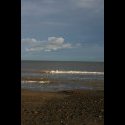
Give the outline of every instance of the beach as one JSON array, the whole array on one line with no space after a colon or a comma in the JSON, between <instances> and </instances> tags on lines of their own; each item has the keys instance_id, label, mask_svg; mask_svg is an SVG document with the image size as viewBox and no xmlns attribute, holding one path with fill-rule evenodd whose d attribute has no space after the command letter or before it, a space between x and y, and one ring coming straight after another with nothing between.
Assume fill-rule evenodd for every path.
<instances>
[{"instance_id":1,"label":"beach","mask_svg":"<svg viewBox=\"0 0 125 125\"><path fill-rule=\"evenodd\" d=\"M63 61L22 61L21 64L21 125L104 125L104 62L77 62L67 61L69 62Z\"/></svg>"},{"instance_id":2,"label":"beach","mask_svg":"<svg viewBox=\"0 0 125 125\"><path fill-rule=\"evenodd\" d=\"M49 92L35 91L23 89L21 91L21 125L104 125L104 91L102 90L69 90L57 92Z\"/></svg>"}]
</instances>

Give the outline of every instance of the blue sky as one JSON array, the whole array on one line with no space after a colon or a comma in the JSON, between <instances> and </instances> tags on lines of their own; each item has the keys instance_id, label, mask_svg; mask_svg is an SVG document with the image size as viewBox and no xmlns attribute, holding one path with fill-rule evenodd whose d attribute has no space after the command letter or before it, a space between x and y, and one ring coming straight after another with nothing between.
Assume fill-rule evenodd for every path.
<instances>
[{"instance_id":1,"label":"blue sky","mask_svg":"<svg viewBox=\"0 0 125 125\"><path fill-rule=\"evenodd\" d=\"M76 61L104 61L104 1L102 0L21 0L21 59L24 60L59 60L63 61L67 60Z\"/></svg>"}]
</instances>

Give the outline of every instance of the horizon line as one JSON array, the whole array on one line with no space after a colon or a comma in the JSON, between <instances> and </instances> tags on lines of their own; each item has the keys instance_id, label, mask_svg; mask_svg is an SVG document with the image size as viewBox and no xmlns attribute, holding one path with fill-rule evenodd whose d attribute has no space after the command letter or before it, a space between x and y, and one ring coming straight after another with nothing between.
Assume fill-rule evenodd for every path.
<instances>
[{"instance_id":1,"label":"horizon line","mask_svg":"<svg viewBox=\"0 0 125 125\"><path fill-rule=\"evenodd\" d=\"M65 62L105 62L103 61L97 61L87 60L83 61L85 60L22 60L21 58L21 61L58 61L62 62L60 61Z\"/></svg>"}]
</instances>

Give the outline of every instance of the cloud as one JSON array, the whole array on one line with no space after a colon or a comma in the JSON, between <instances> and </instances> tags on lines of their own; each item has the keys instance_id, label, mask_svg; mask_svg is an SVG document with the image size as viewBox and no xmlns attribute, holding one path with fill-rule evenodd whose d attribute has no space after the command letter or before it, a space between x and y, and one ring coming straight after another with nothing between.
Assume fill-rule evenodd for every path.
<instances>
[{"instance_id":1,"label":"cloud","mask_svg":"<svg viewBox=\"0 0 125 125\"><path fill-rule=\"evenodd\" d=\"M22 1L21 4L21 15L30 16L45 16L54 14L67 13L67 12L75 10L76 12L76 9L81 8L86 10L91 9L92 11L98 9L103 8L104 2L104 0L62 0L64 1L60 0L41 0L43 1L39 0L36 1L32 0L20 0Z\"/></svg>"},{"instance_id":2,"label":"cloud","mask_svg":"<svg viewBox=\"0 0 125 125\"><path fill-rule=\"evenodd\" d=\"M22 39L21 42L23 44L33 44L37 43L37 40L33 38L32 39L26 38L28 39Z\"/></svg>"},{"instance_id":3,"label":"cloud","mask_svg":"<svg viewBox=\"0 0 125 125\"><path fill-rule=\"evenodd\" d=\"M22 49L25 48L25 51L28 52L35 52L42 51L47 52L56 51L62 49L66 49L73 48L72 44L68 43L65 43L64 38L60 37L48 37L48 40L44 41L40 41L33 38L31 39L27 38L29 39L23 39L21 40L22 44L21 43Z\"/></svg>"},{"instance_id":4,"label":"cloud","mask_svg":"<svg viewBox=\"0 0 125 125\"><path fill-rule=\"evenodd\" d=\"M26 16L46 16L51 14L55 14L59 12L60 11L59 7L60 5L61 7L61 3L57 1L57 2L54 0L36 0L38 1L30 0L20 0L22 1L21 4L21 15ZM56 6L57 4L58 6Z\"/></svg>"},{"instance_id":5,"label":"cloud","mask_svg":"<svg viewBox=\"0 0 125 125\"><path fill-rule=\"evenodd\" d=\"M99 7L104 5L102 3L105 1L101 0L70 0L78 7L91 9L94 8L98 8Z\"/></svg>"},{"instance_id":6,"label":"cloud","mask_svg":"<svg viewBox=\"0 0 125 125\"><path fill-rule=\"evenodd\" d=\"M104 21L103 15L104 7L103 9L104 4L104 0L36 0L38 1L30 0L21 0L21 30L23 38L30 37L37 37L41 38L50 36L54 36L58 34L62 34L64 35L67 31L67 34L73 34L73 37L83 35L89 34L88 40L89 39L91 39L90 34L91 33L95 35L98 35L103 30L101 26L99 25L103 25L103 19ZM42 31L42 36L41 34Z\"/></svg>"},{"instance_id":7,"label":"cloud","mask_svg":"<svg viewBox=\"0 0 125 125\"><path fill-rule=\"evenodd\" d=\"M104 35L104 0L36 0L38 1L30 0L21 0L21 33L22 38L29 38L27 39L22 39L21 49L21 53L24 58L25 55L25 59L35 58L40 59L40 58L44 59L61 58L65 56L67 57L69 54L69 57L73 58L77 57L81 55L81 59L82 57L83 59L86 54L86 57L91 56L103 55L102 54L103 45L102 46L97 46L94 44L103 44L103 43ZM63 35L63 37L49 37L48 39L48 36L61 36L59 35ZM66 41L65 37L70 41Z\"/></svg>"}]
</instances>

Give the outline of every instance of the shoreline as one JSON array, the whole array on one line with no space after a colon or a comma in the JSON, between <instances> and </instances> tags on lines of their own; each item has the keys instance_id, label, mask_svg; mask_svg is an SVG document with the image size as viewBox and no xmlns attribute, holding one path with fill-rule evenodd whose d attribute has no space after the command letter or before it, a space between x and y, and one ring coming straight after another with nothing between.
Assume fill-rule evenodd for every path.
<instances>
[{"instance_id":1,"label":"shoreline","mask_svg":"<svg viewBox=\"0 0 125 125\"><path fill-rule=\"evenodd\" d=\"M68 83L64 80L58 81L60 80L50 80L50 81L47 79L42 79L41 81L37 81L37 79L33 79L35 78L31 79L29 80L31 81L21 81L22 90L23 89L25 89L33 91L49 92L69 91L73 91L80 90L78 91L82 90L80 91L93 90L91 91L100 90L104 90L104 81L102 80L97 80L99 81L95 80L85 81L80 81L74 80L68 81ZM76 83L77 81L77 85Z\"/></svg>"}]
</instances>

